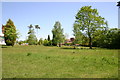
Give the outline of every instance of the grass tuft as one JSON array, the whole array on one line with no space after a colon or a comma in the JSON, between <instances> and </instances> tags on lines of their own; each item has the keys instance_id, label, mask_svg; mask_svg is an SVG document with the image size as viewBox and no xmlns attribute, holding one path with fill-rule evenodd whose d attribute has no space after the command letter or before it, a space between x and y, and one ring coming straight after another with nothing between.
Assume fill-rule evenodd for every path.
<instances>
[{"instance_id":1,"label":"grass tuft","mask_svg":"<svg viewBox=\"0 0 120 80\"><path fill-rule=\"evenodd\" d=\"M27 53L26 57L27 56L29 56L33 53Z\"/></svg>"}]
</instances>

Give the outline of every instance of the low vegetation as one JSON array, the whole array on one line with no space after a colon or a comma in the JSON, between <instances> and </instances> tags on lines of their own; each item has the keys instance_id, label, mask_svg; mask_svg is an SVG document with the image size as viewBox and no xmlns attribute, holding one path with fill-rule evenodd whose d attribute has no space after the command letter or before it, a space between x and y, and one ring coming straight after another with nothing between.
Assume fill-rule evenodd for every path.
<instances>
[{"instance_id":1,"label":"low vegetation","mask_svg":"<svg viewBox=\"0 0 120 80\"><path fill-rule=\"evenodd\" d=\"M73 49L72 47L64 46L60 48L61 47L53 47L34 45L31 45L27 46L13 46L15 47L7 46L2 46L2 60L3 58L2 67L2 77L5 78L117 78L118 76L118 50L112 49L107 49L93 48L92 50L87 48L88 47L77 47L77 49Z\"/></svg>"}]
</instances>

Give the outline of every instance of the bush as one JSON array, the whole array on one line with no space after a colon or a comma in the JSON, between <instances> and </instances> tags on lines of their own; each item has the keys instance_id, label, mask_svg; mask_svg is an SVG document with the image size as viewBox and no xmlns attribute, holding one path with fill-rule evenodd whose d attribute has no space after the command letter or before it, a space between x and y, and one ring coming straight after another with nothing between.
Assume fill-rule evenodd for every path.
<instances>
[{"instance_id":1,"label":"bush","mask_svg":"<svg viewBox=\"0 0 120 80\"><path fill-rule=\"evenodd\" d=\"M43 43L44 46L48 46L49 41L45 39Z\"/></svg>"},{"instance_id":2,"label":"bush","mask_svg":"<svg viewBox=\"0 0 120 80\"><path fill-rule=\"evenodd\" d=\"M18 44L20 45L24 43L23 41L19 41Z\"/></svg>"},{"instance_id":3,"label":"bush","mask_svg":"<svg viewBox=\"0 0 120 80\"><path fill-rule=\"evenodd\" d=\"M40 40L39 39L38 45L42 45L43 43L43 41L41 37Z\"/></svg>"},{"instance_id":4,"label":"bush","mask_svg":"<svg viewBox=\"0 0 120 80\"><path fill-rule=\"evenodd\" d=\"M34 34L30 34L28 37L28 41L27 41L29 45L37 45L37 39L35 35Z\"/></svg>"},{"instance_id":5,"label":"bush","mask_svg":"<svg viewBox=\"0 0 120 80\"><path fill-rule=\"evenodd\" d=\"M98 35L97 33L99 32L97 32L95 37L93 41L93 46L101 47L105 48L116 49L120 49L120 45L119 47L120 43L119 40L120 42L120 29L114 28L111 29L106 31L107 32L103 34L102 30L101 32L100 30Z\"/></svg>"},{"instance_id":6,"label":"bush","mask_svg":"<svg viewBox=\"0 0 120 80\"><path fill-rule=\"evenodd\" d=\"M73 44L71 43L65 43L66 46L71 46Z\"/></svg>"},{"instance_id":7,"label":"bush","mask_svg":"<svg viewBox=\"0 0 120 80\"><path fill-rule=\"evenodd\" d=\"M51 46L52 45L52 41L51 40L49 41L45 39L43 43L44 46Z\"/></svg>"},{"instance_id":8,"label":"bush","mask_svg":"<svg viewBox=\"0 0 120 80\"><path fill-rule=\"evenodd\" d=\"M51 39L48 43L48 46L51 46L52 45L52 41Z\"/></svg>"}]
</instances>

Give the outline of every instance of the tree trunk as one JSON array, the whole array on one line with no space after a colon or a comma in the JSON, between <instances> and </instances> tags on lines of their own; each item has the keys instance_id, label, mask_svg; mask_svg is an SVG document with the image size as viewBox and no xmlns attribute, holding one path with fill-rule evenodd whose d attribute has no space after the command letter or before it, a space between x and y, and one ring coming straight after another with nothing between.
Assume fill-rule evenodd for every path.
<instances>
[{"instance_id":1,"label":"tree trunk","mask_svg":"<svg viewBox=\"0 0 120 80\"><path fill-rule=\"evenodd\" d=\"M91 50L92 48L92 39L93 38L89 37L89 46Z\"/></svg>"},{"instance_id":2,"label":"tree trunk","mask_svg":"<svg viewBox=\"0 0 120 80\"><path fill-rule=\"evenodd\" d=\"M61 47L61 43L59 43L59 47Z\"/></svg>"},{"instance_id":3,"label":"tree trunk","mask_svg":"<svg viewBox=\"0 0 120 80\"><path fill-rule=\"evenodd\" d=\"M76 49L75 45L74 44L74 49Z\"/></svg>"}]
</instances>

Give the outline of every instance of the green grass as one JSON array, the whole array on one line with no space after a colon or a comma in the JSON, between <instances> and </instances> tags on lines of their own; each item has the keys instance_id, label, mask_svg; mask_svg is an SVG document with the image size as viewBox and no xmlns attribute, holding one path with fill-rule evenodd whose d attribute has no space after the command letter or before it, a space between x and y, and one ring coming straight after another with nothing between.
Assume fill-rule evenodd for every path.
<instances>
[{"instance_id":1,"label":"green grass","mask_svg":"<svg viewBox=\"0 0 120 80\"><path fill-rule=\"evenodd\" d=\"M118 50L103 49L99 49L97 48L92 50L88 49L83 49L85 48L79 49L72 49L65 47L60 48L58 47L54 47L36 46L16 46L12 47L3 47L2 50L2 77L5 78L117 78L118 76Z\"/></svg>"}]
</instances>

